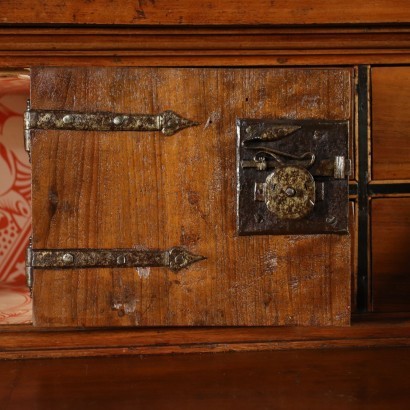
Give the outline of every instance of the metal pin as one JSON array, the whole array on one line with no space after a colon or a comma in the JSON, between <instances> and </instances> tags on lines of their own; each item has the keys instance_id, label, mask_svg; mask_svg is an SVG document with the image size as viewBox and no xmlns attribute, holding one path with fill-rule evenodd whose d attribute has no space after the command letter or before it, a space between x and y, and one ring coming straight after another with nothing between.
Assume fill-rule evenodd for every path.
<instances>
[{"instance_id":1,"label":"metal pin","mask_svg":"<svg viewBox=\"0 0 410 410\"><path fill-rule=\"evenodd\" d=\"M286 195L289 197L293 197L296 193L295 189L291 187L287 187L285 191Z\"/></svg>"},{"instance_id":2,"label":"metal pin","mask_svg":"<svg viewBox=\"0 0 410 410\"><path fill-rule=\"evenodd\" d=\"M337 179L344 179L345 175L346 175L345 164L345 157L343 156L335 156L334 163L334 178Z\"/></svg>"}]
</instances>

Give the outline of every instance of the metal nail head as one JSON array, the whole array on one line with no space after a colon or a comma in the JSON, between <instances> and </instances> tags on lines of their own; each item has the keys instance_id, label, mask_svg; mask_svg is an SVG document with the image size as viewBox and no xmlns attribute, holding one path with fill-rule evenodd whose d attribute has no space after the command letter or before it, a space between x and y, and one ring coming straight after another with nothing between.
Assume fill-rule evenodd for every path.
<instances>
[{"instance_id":1,"label":"metal nail head","mask_svg":"<svg viewBox=\"0 0 410 410\"><path fill-rule=\"evenodd\" d=\"M116 116L115 118L114 116L113 122L115 125L119 125L123 123L124 119L122 116Z\"/></svg>"},{"instance_id":2,"label":"metal nail head","mask_svg":"<svg viewBox=\"0 0 410 410\"><path fill-rule=\"evenodd\" d=\"M65 115L62 120L64 122L62 123L68 124L72 122L73 121L73 117L70 115Z\"/></svg>"},{"instance_id":3,"label":"metal nail head","mask_svg":"<svg viewBox=\"0 0 410 410\"><path fill-rule=\"evenodd\" d=\"M118 266L119 265L124 265L126 263L126 259L124 255L119 255L121 256L118 256L116 260Z\"/></svg>"},{"instance_id":4,"label":"metal nail head","mask_svg":"<svg viewBox=\"0 0 410 410\"><path fill-rule=\"evenodd\" d=\"M67 253L62 256L62 259L65 264L69 264L73 263L74 259L74 256L72 254L68 253Z\"/></svg>"}]
</instances>

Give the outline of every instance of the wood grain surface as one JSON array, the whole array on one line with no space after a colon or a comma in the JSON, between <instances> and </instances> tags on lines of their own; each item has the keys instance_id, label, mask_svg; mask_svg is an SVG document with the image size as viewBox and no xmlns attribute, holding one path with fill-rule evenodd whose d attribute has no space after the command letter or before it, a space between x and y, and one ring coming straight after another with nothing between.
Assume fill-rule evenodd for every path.
<instances>
[{"instance_id":1,"label":"wood grain surface","mask_svg":"<svg viewBox=\"0 0 410 410\"><path fill-rule=\"evenodd\" d=\"M303 65L406 64L410 63L410 30L408 26L391 25L387 26L353 26L253 27L157 27L84 26L15 27L7 25L0 27L0 65L12 67L26 67L36 65L92 66L99 65L132 66L269 66Z\"/></svg>"},{"instance_id":2,"label":"wood grain surface","mask_svg":"<svg viewBox=\"0 0 410 410\"><path fill-rule=\"evenodd\" d=\"M351 327L209 327L109 328L71 329L34 327L27 325L1 326L0 331L0 359L55 358L90 357L154 354L213 352L279 350L324 349L392 347L401 347L410 346L410 321L409 314L371 314L353 315Z\"/></svg>"},{"instance_id":3,"label":"wood grain surface","mask_svg":"<svg viewBox=\"0 0 410 410\"><path fill-rule=\"evenodd\" d=\"M336 24L407 23L410 19L410 6L408 0L365 0L358 2L351 0L292 0L254 0L248 3L236 0L209 0L205 2L193 0L124 0L119 4L110 0L76 0L72 1L62 0L21 0L17 3L13 0L2 0L1 23L38 24L100 24L145 25L226 25L236 24L245 25L267 24L276 25L317 24Z\"/></svg>"},{"instance_id":4,"label":"wood grain surface","mask_svg":"<svg viewBox=\"0 0 410 410\"><path fill-rule=\"evenodd\" d=\"M372 159L372 172L374 180L395 180L410 179L410 137L409 133L410 123L409 113L410 109L410 67L374 67L371 72L372 80L372 148L373 152Z\"/></svg>"},{"instance_id":5,"label":"wood grain surface","mask_svg":"<svg viewBox=\"0 0 410 410\"><path fill-rule=\"evenodd\" d=\"M137 271L133 269L99 269L72 271L36 271L34 285L34 323L39 326L268 325L346 325L350 320L350 239L348 235L283 236L237 236L235 226L236 189L235 118L351 119L351 69L282 69L36 68L32 71L32 109L106 110L120 112L157 113L170 108L185 117L201 122L200 126L182 131L170 138L154 133L112 133L37 131L33 139L33 248L98 247L153 248L162 249L180 245L208 258L177 274L160 267Z\"/></svg>"},{"instance_id":6,"label":"wood grain surface","mask_svg":"<svg viewBox=\"0 0 410 410\"><path fill-rule=\"evenodd\" d=\"M375 312L391 312L410 311L410 266L409 262L410 238L410 198L382 198L372 200L372 240L373 306Z\"/></svg>"},{"instance_id":7,"label":"wood grain surface","mask_svg":"<svg viewBox=\"0 0 410 410\"><path fill-rule=\"evenodd\" d=\"M0 361L0 406L3 410L38 409L88 409L187 409L284 409L383 410L387 409L402 410L410 407L410 382L408 376L410 369L410 348L394 349L362 349L234 353L131 357L10 361Z\"/></svg>"}]
</instances>

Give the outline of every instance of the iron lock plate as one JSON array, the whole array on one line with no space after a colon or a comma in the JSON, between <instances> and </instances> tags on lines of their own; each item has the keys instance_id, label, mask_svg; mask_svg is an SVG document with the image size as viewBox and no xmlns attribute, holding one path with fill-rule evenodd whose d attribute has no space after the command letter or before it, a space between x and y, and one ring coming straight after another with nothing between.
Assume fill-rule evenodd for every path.
<instances>
[{"instance_id":1,"label":"iron lock plate","mask_svg":"<svg viewBox=\"0 0 410 410\"><path fill-rule=\"evenodd\" d=\"M265 234L299 234L348 233L348 176L350 172L350 163L348 157L349 121L326 121L304 120L299 121L259 119L237 119L237 230L240 235Z\"/></svg>"}]
</instances>

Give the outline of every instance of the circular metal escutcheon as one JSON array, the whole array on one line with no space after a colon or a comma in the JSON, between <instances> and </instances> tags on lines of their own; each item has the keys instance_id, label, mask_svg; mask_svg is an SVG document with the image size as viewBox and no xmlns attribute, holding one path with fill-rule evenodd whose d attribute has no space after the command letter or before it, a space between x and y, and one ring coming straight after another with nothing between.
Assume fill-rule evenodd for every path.
<instances>
[{"instance_id":1,"label":"circular metal escutcheon","mask_svg":"<svg viewBox=\"0 0 410 410\"><path fill-rule=\"evenodd\" d=\"M315 202L315 184L313 176L303 167L291 165L279 167L266 178L266 185L265 200L268 210L276 215L279 219L300 219L306 217L313 209Z\"/></svg>"}]
</instances>

